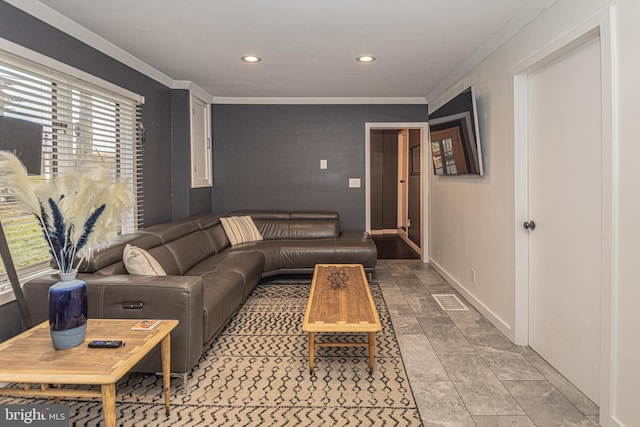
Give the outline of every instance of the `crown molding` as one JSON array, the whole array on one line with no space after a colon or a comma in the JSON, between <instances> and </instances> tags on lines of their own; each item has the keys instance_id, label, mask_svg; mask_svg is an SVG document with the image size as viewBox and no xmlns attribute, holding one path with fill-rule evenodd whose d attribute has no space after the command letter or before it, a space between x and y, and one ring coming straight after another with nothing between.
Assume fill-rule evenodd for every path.
<instances>
[{"instance_id":1,"label":"crown molding","mask_svg":"<svg viewBox=\"0 0 640 427\"><path fill-rule=\"evenodd\" d=\"M166 86L172 88L174 84L174 80L170 77L89 30L45 5L36 0L5 0L6 2L53 27L71 36L97 50L109 56L141 73Z\"/></svg>"},{"instance_id":2,"label":"crown molding","mask_svg":"<svg viewBox=\"0 0 640 427\"><path fill-rule=\"evenodd\" d=\"M171 88L174 89L181 89L188 90L193 93L196 97L209 104L213 103L214 97L205 90L193 82L186 80L176 80Z\"/></svg>"},{"instance_id":3,"label":"crown molding","mask_svg":"<svg viewBox=\"0 0 640 427\"><path fill-rule=\"evenodd\" d=\"M212 104L275 104L294 105L323 104L375 104L386 105L409 104L422 104L426 105L426 99L423 97L232 97L214 96Z\"/></svg>"},{"instance_id":4,"label":"crown molding","mask_svg":"<svg viewBox=\"0 0 640 427\"><path fill-rule=\"evenodd\" d=\"M426 97L429 103L430 103L461 79L484 60L496 51L509 40L518 33L542 13L555 4L559 0L532 0L521 9L502 27L497 32L470 55L445 79L438 84Z\"/></svg>"}]
</instances>

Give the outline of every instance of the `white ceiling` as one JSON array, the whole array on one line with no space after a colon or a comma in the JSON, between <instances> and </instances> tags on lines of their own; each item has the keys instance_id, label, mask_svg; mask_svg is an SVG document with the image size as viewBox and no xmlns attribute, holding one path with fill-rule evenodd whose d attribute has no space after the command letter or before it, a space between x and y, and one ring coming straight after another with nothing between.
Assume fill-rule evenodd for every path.
<instances>
[{"instance_id":1,"label":"white ceiling","mask_svg":"<svg viewBox=\"0 0 640 427\"><path fill-rule=\"evenodd\" d=\"M62 19L45 5L104 39L89 44L111 44L127 52L175 81L190 80L215 97L426 97L464 67L486 56L554 1L544 0L187 0L40 0L38 8L47 10L54 24ZM239 58L246 54L256 54L264 59L258 64L243 63ZM362 54L377 56L377 61L369 64L356 63L355 57ZM28 11L21 3L39 3L13 0L9 2Z\"/></svg>"}]
</instances>

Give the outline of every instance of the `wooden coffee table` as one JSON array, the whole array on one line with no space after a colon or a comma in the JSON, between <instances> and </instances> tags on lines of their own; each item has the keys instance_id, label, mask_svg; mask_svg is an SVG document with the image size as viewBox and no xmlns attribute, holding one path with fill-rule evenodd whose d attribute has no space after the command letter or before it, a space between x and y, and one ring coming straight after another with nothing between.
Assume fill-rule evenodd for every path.
<instances>
[{"instance_id":1,"label":"wooden coffee table","mask_svg":"<svg viewBox=\"0 0 640 427\"><path fill-rule=\"evenodd\" d=\"M28 397L54 397L57 404L62 397L98 397L102 398L105 426L111 427L116 425L115 383L160 342L161 348L163 380L166 414L170 413L170 333L178 324L178 320L164 320L151 330L141 331L130 330L139 320L88 319L86 341L79 346L64 350L55 350L51 341L48 322L44 322L0 345L0 382L17 383L24 383L24 388L0 388L0 395ZM96 349L87 347L88 342L94 340L123 340L127 345L114 349ZM61 388L60 384L81 384L100 385L102 390L78 390ZM34 388L32 384L38 384L39 388Z\"/></svg>"},{"instance_id":2,"label":"wooden coffee table","mask_svg":"<svg viewBox=\"0 0 640 427\"><path fill-rule=\"evenodd\" d=\"M383 330L370 291L362 264L317 264L315 268L309 297L303 322L302 330L308 333L309 345L309 357L310 373L313 373L315 347L322 346L334 347L339 346L368 346L369 352L369 373L373 373L375 345L375 333ZM368 334L368 343L327 342L317 342L314 337L318 333L332 333L330 332L352 333L363 332ZM334 273L341 270L349 277L343 288L334 289L329 279L333 269Z\"/></svg>"}]
</instances>

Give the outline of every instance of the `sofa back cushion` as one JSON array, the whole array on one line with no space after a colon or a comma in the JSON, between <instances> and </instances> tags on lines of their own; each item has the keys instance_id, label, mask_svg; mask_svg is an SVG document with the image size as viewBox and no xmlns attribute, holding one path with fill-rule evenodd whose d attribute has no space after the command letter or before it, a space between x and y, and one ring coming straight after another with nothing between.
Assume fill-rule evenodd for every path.
<instances>
[{"instance_id":1,"label":"sofa back cushion","mask_svg":"<svg viewBox=\"0 0 640 427\"><path fill-rule=\"evenodd\" d=\"M195 265L210 256L222 252L231 245L219 220L220 216L215 214L205 214L194 217L169 223L155 225L134 233L113 239L108 247L95 253L91 260L82 264L80 272L104 274L125 274L126 270L122 260L124 247L127 243L147 250L159 263L167 275L182 275ZM307 239L336 238L340 236L338 213L334 211L296 211L274 210L244 210L232 212L224 216L251 216L259 232L265 240L284 239Z\"/></svg>"},{"instance_id":2,"label":"sofa back cushion","mask_svg":"<svg viewBox=\"0 0 640 427\"><path fill-rule=\"evenodd\" d=\"M149 254L155 258L159 263L162 267L167 275L181 275L180 267L172 251L165 245L160 245L155 247L148 250Z\"/></svg>"},{"instance_id":3,"label":"sofa back cushion","mask_svg":"<svg viewBox=\"0 0 640 427\"><path fill-rule=\"evenodd\" d=\"M170 242L188 234L196 231L200 229L198 222L186 220L181 220L181 221L159 224L141 230L141 233L156 235L160 239L160 243L163 244Z\"/></svg>"},{"instance_id":4,"label":"sofa back cushion","mask_svg":"<svg viewBox=\"0 0 640 427\"><path fill-rule=\"evenodd\" d=\"M250 215L264 240L283 239L305 239L334 238L339 236L339 218L337 212L333 211L277 211L259 210L253 211L247 210L231 212L229 215Z\"/></svg>"},{"instance_id":5,"label":"sofa back cushion","mask_svg":"<svg viewBox=\"0 0 640 427\"><path fill-rule=\"evenodd\" d=\"M218 248L207 230L220 226L218 215L207 214L169 223L159 224L145 229L141 232L156 235L162 244L149 250L149 253L155 257L168 275L182 275L192 267L206 258L217 253Z\"/></svg>"},{"instance_id":6,"label":"sofa back cushion","mask_svg":"<svg viewBox=\"0 0 640 427\"><path fill-rule=\"evenodd\" d=\"M105 274L126 273L122 260L124 248L128 244L147 250L160 244L160 240L158 236L137 232L115 237L116 238L110 239L108 246L93 253L92 257L88 260L84 260L78 267L79 272L88 273L93 273L101 271L115 264L119 265L114 269L109 269L109 273Z\"/></svg>"},{"instance_id":7,"label":"sofa back cushion","mask_svg":"<svg viewBox=\"0 0 640 427\"><path fill-rule=\"evenodd\" d=\"M108 275L127 273L123 260L124 247L128 244L144 249L157 260L167 274L172 275L182 274L207 257L220 252L230 246L219 220L219 215L211 214L204 214L186 219L168 223L158 224L133 233L128 234L111 239L106 247L95 252L90 260L86 260L78 267L80 272L93 273Z\"/></svg>"},{"instance_id":8,"label":"sofa back cushion","mask_svg":"<svg viewBox=\"0 0 640 427\"><path fill-rule=\"evenodd\" d=\"M230 246L230 243L226 234L221 224L217 222L217 224L203 230L210 238L216 253L219 253Z\"/></svg>"},{"instance_id":9,"label":"sofa back cushion","mask_svg":"<svg viewBox=\"0 0 640 427\"><path fill-rule=\"evenodd\" d=\"M291 219L289 222L289 239L307 239L330 238L334 238L339 236L339 225L338 220L318 219Z\"/></svg>"},{"instance_id":10,"label":"sofa back cushion","mask_svg":"<svg viewBox=\"0 0 640 427\"><path fill-rule=\"evenodd\" d=\"M323 219L315 220L281 220L255 219L256 226L265 240L284 239L307 239L330 238L338 237L339 233L338 222L333 220L327 220Z\"/></svg>"},{"instance_id":11,"label":"sofa back cushion","mask_svg":"<svg viewBox=\"0 0 640 427\"><path fill-rule=\"evenodd\" d=\"M172 253L178 267L180 276L184 274L192 267L203 260L215 254L216 250L214 245L208 234L202 230L198 230L163 245Z\"/></svg>"}]
</instances>

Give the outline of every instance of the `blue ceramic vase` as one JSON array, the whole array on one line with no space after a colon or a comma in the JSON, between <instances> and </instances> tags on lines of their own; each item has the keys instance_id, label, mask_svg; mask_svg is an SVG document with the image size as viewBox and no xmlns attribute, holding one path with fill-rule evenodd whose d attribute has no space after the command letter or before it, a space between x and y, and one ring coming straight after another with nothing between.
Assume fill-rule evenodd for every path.
<instances>
[{"instance_id":1,"label":"blue ceramic vase","mask_svg":"<svg viewBox=\"0 0 640 427\"><path fill-rule=\"evenodd\" d=\"M66 274L60 273L60 281L49 288L49 318L51 338L54 347L59 350L71 348L83 343L86 335L88 305L86 284L84 281L76 279L76 271Z\"/></svg>"}]
</instances>

